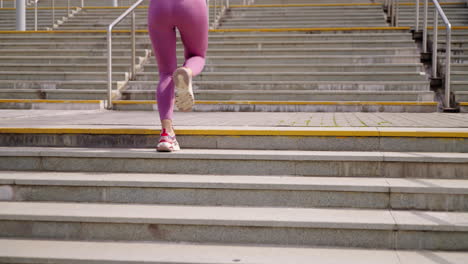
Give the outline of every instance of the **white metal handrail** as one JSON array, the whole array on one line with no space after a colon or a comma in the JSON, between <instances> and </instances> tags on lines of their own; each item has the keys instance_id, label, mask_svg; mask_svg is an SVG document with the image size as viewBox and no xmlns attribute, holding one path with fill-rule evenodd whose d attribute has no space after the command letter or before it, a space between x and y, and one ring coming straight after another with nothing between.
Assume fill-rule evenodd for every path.
<instances>
[{"instance_id":1,"label":"white metal handrail","mask_svg":"<svg viewBox=\"0 0 468 264\"><path fill-rule=\"evenodd\" d=\"M439 0L431 0L434 6L433 34L432 57L432 78L438 78L438 63L437 59L438 53L438 21L440 15L445 25L446 31L445 65L445 77L444 81L445 85L445 95L444 104L445 108L451 108L451 65L451 41L452 25L446 15L438 1ZM428 49L428 0L423 0L423 27L422 42L423 53L427 53ZM398 26L398 0L386 0L386 4L391 18L392 25ZM414 31L419 32L420 2L420 0L416 0Z\"/></svg>"},{"instance_id":2,"label":"white metal handrail","mask_svg":"<svg viewBox=\"0 0 468 264\"><path fill-rule=\"evenodd\" d=\"M210 0L205 1L207 2L208 19L210 26L208 27L211 29L216 29L218 26L219 22L223 15L225 11L229 8L230 4L230 0L211 0L211 2L215 2L213 7L214 11L214 15L213 22L210 24Z\"/></svg>"},{"instance_id":3,"label":"white metal handrail","mask_svg":"<svg viewBox=\"0 0 468 264\"><path fill-rule=\"evenodd\" d=\"M135 14L134 10L145 0L139 0L136 2L122 14L109 25L107 29L107 67L108 69L107 74L107 78L108 98L106 108L110 110L113 106L112 101L113 100L112 95L112 36L112 32L113 28L129 15L132 14L131 23L131 63L132 79L136 73L136 55L135 24Z\"/></svg>"}]
</instances>

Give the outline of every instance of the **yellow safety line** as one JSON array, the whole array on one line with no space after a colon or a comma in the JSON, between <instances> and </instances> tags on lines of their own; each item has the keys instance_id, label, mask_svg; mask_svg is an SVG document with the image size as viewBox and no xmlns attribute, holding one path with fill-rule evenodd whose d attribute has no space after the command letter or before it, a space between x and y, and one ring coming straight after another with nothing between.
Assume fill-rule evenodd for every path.
<instances>
[{"instance_id":1,"label":"yellow safety line","mask_svg":"<svg viewBox=\"0 0 468 264\"><path fill-rule=\"evenodd\" d=\"M409 30L411 27L339 27L335 28L250 28L244 29L240 28L234 29L212 29L208 32L278 32L301 31L348 31L371 30ZM79 33L107 33L107 30L65 30L47 31L43 30L41 31L0 31L0 34L51 34L72 33L70 34ZM130 33L130 30L113 30L112 33ZM148 33L148 30L136 30L137 33Z\"/></svg>"},{"instance_id":2,"label":"yellow safety line","mask_svg":"<svg viewBox=\"0 0 468 264\"><path fill-rule=\"evenodd\" d=\"M243 129L180 129L176 130L178 135L193 136L310 136L339 137L407 137L432 138L468 138L468 132L427 131L380 131L379 128L368 130L356 130L352 129L333 130L335 131L325 130L296 130L276 129L272 130L264 129L247 130ZM159 135L160 131L155 129L124 129L120 128L116 129L110 128L0 128L0 134L89 134L100 135L104 134L139 135ZM320 127L315 127L315 129L320 129Z\"/></svg>"},{"instance_id":3,"label":"yellow safety line","mask_svg":"<svg viewBox=\"0 0 468 264\"><path fill-rule=\"evenodd\" d=\"M245 104L252 105L256 104L263 105L432 105L437 105L437 102L388 102L384 101L364 102L358 102L352 101L348 102L330 101L196 101L196 104L221 104L225 105L232 104ZM157 104L157 101L147 100L135 100L131 101L123 100L117 100L112 102L115 104L129 105L140 104L142 105L147 104Z\"/></svg>"},{"instance_id":4,"label":"yellow safety line","mask_svg":"<svg viewBox=\"0 0 468 264\"><path fill-rule=\"evenodd\" d=\"M411 27L338 27L334 28L257 28L239 29L241 28L235 29L218 29L210 30L210 32L276 32L299 31L353 31L376 30L409 30Z\"/></svg>"},{"instance_id":5,"label":"yellow safety line","mask_svg":"<svg viewBox=\"0 0 468 264\"><path fill-rule=\"evenodd\" d=\"M468 102L460 102L459 105L462 106L468 106Z\"/></svg>"},{"instance_id":6,"label":"yellow safety line","mask_svg":"<svg viewBox=\"0 0 468 264\"><path fill-rule=\"evenodd\" d=\"M352 6L382 6L382 4L376 3L356 3L342 4L336 3L338 4L275 4L255 5L230 5L230 8L236 8L265 7L331 7Z\"/></svg>"},{"instance_id":7,"label":"yellow safety line","mask_svg":"<svg viewBox=\"0 0 468 264\"><path fill-rule=\"evenodd\" d=\"M100 100L59 100L31 99L0 99L0 103L83 103L81 104L88 103L93 103L93 104L103 102Z\"/></svg>"},{"instance_id":8,"label":"yellow safety line","mask_svg":"<svg viewBox=\"0 0 468 264\"><path fill-rule=\"evenodd\" d=\"M449 2L447 3L438 3L442 6L443 5L461 5L464 3L456 2ZM413 3L400 3L397 5L408 6L414 6L417 4ZM420 1L420 6L422 6L425 4L421 2ZM429 3L429 5L434 5L433 3Z\"/></svg>"},{"instance_id":9,"label":"yellow safety line","mask_svg":"<svg viewBox=\"0 0 468 264\"><path fill-rule=\"evenodd\" d=\"M36 9L41 10L53 10L51 9L60 10L65 10L69 8L65 7L57 7L53 8L49 7L39 7ZM16 10L16 8L0 8L0 10ZM79 8L76 6L70 6L70 9L74 9ZM25 8L28 10L35 10L35 8L27 7L29 8Z\"/></svg>"}]
</instances>

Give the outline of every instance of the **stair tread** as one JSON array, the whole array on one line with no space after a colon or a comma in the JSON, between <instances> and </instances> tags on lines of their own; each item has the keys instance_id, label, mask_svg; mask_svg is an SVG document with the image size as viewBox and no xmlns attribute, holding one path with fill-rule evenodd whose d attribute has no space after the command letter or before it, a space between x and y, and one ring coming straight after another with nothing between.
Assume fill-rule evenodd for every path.
<instances>
[{"instance_id":1,"label":"stair tread","mask_svg":"<svg viewBox=\"0 0 468 264\"><path fill-rule=\"evenodd\" d=\"M24 157L72 157L115 158L176 159L195 159L228 160L232 159L249 160L306 161L347 161L414 162L428 162L461 163L468 162L468 153L419 152L377 152L355 151L307 151L285 150L237 150L215 149L185 149L181 151L169 154L165 153L159 153L152 149L104 148L58 148L36 147L0 147L0 157L9 157L13 156Z\"/></svg>"},{"instance_id":2,"label":"stair tread","mask_svg":"<svg viewBox=\"0 0 468 264\"><path fill-rule=\"evenodd\" d=\"M463 232L468 231L468 212L401 211L397 210L373 209L359 209L309 208L288 208L205 206L168 205L115 204L35 202L0 202L0 219L7 220L54 221L121 223L150 224L213 225L282 227L305 228L334 228L349 229L394 230Z\"/></svg>"},{"instance_id":3,"label":"stair tread","mask_svg":"<svg viewBox=\"0 0 468 264\"><path fill-rule=\"evenodd\" d=\"M32 172L0 171L0 184L30 185L65 186L139 187L146 188L154 187L165 188L225 189L270 190L331 191L354 192L411 193L454 194L468 194L468 180L444 179L369 178L363 177L305 177L283 176L236 176L220 175L168 174L128 173L93 173L71 172Z\"/></svg>"},{"instance_id":4,"label":"stair tread","mask_svg":"<svg viewBox=\"0 0 468 264\"><path fill-rule=\"evenodd\" d=\"M427 264L438 264L440 260L453 264L464 264L468 262L468 252L418 251L362 249L295 247L257 245L253 246L220 244L216 245L187 243L173 243L155 242L151 243L131 242L105 242L75 241L41 240L11 239L0 239L0 260L8 260L21 259L22 263L36 263L45 259L50 260L55 260L54 263L82 263L88 261L95 263L199 263L207 264L236 263L280 264L289 263L305 264L314 263L335 264L339 263L360 264L408 264L412 263Z\"/></svg>"}]
</instances>

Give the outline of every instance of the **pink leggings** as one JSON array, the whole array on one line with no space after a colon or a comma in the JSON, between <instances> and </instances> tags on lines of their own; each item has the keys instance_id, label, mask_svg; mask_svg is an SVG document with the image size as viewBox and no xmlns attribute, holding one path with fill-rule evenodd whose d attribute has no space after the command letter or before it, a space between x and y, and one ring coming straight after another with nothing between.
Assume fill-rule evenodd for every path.
<instances>
[{"instance_id":1,"label":"pink leggings","mask_svg":"<svg viewBox=\"0 0 468 264\"><path fill-rule=\"evenodd\" d=\"M177 67L176 44L176 37L175 26L179 30L184 48L185 61L184 66L190 68L195 76L199 74L204 68L206 51L208 46L208 25L207 8L205 0L152 0L149 7L148 14L148 28L153 47L153 50L157 60L159 72L159 83L157 89L157 99L159 112L161 120L168 119L172 120L175 96L172 75Z\"/></svg>"}]
</instances>

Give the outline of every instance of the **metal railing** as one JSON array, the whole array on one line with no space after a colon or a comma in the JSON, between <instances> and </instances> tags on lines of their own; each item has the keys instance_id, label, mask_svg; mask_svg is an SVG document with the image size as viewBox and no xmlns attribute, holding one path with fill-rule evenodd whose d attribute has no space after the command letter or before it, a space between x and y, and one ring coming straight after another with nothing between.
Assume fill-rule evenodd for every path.
<instances>
[{"instance_id":1,"label":"metal railing","mask_svg":"<svg viewBox=\"0 0 468 264\"><path fill-rule=\"evenodd\" d=\"M209 24L210 24L209 28L211 29L215 29L217 28L220 21L220 20L224 14L224 12L228 9L230 5L230 1L228 0L207 0L208 18ZM212 7L214 12L213 13L214 17L213 18L213 22L210 21L210 11L211 13L210 7ZM210 2L214 4L213 6L210 6Z\"/></svg>"},{"instance_id":2,"label":"metal railing","mask_svg":"<svg viewBox=\"0 0 468 264\"><path fill-rule=\"evenodd\" d=\"M110 110L113 106L112 102L113 98L112 79L112 33L113 28L129 15L131 14L131 74L131 78L135 77L136 71L136 47L135 30L136 32L135 25L135 14L134 10L145 0L138 0L128 9L110 24L107 29L107 67L108 69L107 74L107 78L108 98L106 108Z\"/></svg>"},{"instance_id":3,"label":"metal railing","mask_svg":"<svg viewBox=\"0 0 468 264\"><path fill-rule=\"evenodd\" d=\"M438 1L439 0L430 0L434 6L433 23L432 60L432 78L438 78L438 32L439 16L441 17L445 25L446 32L445 63L445 74L444 78L445 88L445 92L444 105L446 109L451 107L451 63L451 41L452 25L446 15ZM428 53L428 0L423 0L423 21L422 44L423 53ZM386 0L385 3L387 7L392 25L394 26L398 26L398 0ZM413 29L418 33L420 30L419 22L420 16L420 0L416 0L415 7L415 21Z\"/></svg>"}]
</instances>

